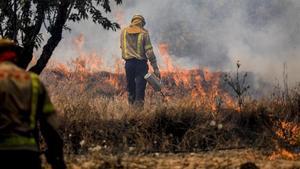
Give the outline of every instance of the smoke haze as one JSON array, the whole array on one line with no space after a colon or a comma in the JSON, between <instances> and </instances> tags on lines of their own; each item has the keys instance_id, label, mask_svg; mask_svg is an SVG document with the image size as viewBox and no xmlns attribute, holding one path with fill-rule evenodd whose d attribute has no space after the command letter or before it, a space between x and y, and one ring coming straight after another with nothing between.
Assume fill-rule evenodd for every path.
<instances>
[{"instance_id":1,"label":"smoke haze","mask_svg":"<svg viewBox=\"0 0 300 169\"><path fill-rule=\"evenodd\" d=\"M113 13L108 15L115 20L118 15L118 20L122 26L127 26L133 14L142 14L146 19L146 27L150 33L157 57L159 57L159 53L157 49L159 43L168 43L173 61L183 67L189 68L202 67L208 67L213 70L229 71L235 69L235 64L236 60L240 60L242 64L242 69L263 75L268 80L281 79L283 70L283 63L286 62L288 66L289 79L291 83L299 82L300 62L300 0L295 0L194 0L124 0L123 5L113 8ZM64 38L55 51L54 58L69 60L79 55L74 48L73 39L81 34L85 36L84 50L98 53L108 62L120 57L119 38L120 31L115 32L102 30L101 26L88 22L82 22L79 24L71 24L72 33L64 32Z\"/></svg>"}]
</instances>

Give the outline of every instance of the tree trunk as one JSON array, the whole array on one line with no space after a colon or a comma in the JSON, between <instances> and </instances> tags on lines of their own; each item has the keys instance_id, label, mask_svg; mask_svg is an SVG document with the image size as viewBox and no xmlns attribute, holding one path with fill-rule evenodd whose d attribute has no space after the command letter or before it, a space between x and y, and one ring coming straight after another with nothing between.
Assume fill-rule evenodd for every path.
<instances>
[{"instance_id":1,"label":"tree trunk","mask_svg":"<svg viewBox=\"0 0 300 169\"><path fill-rule=\"evenodd\" d=\"M34 66L29 70L35 73L40 74L46 66L54 50L57 46L62 38L62 34L64 26L68 18L68 9L70 6L71 2L67 0L63 0L62 2L61 0L61 5L59 7L56 19L54 24L50 31L51 36L48 40L43 49L42 53L35 66Z\"/></svg>"},{"instance_id":2,"label":"tree trunk","mask_svg":"<svg viewBox=\"0 0 300 169\"><path fill-rule=\"evenodd\" d=\"M37 15L35 18L35 25L30 27L31 26L26 27L25 31L24 29L25 36L23 40L23 45L24 49L21 60L20 59L19 66L21 67L25 69L26 69L31 61L33 56L32 56L35 44L35 41L39 33L41 28L44 21L45 13L46 7L47 9L47 4L42 1L37 6ZM26 16L29 17L31 16Z\"/></svg>"}]
</instances>

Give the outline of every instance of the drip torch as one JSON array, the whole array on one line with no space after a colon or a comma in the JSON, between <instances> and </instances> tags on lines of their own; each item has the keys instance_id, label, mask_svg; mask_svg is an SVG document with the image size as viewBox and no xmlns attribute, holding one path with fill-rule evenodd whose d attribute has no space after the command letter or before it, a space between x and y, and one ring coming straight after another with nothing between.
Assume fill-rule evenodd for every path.
<instances>
[{"instance_id":1,"label":"drip torch","mask_svg":"<svg viewBox=\"0 0 300 169\"><path fill-rule=\"evenodd\" d=\"M160 92L163 97L165 98L165 96L161 89L162 88L162 84L160 79L155 76L155 75L151 73L147 73L144 77L144 78L156 92Z\"/></svg>"}]
</instances>

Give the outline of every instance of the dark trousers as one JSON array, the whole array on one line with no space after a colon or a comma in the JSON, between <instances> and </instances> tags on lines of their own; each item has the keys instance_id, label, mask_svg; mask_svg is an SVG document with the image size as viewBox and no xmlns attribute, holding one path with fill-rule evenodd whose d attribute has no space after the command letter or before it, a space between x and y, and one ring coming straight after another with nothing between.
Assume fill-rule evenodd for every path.
<instances>
[{"instance_id":1,"label":"dark trousers","mask_svg":"<svg viewBox=\"0 0 300 169\"><path fill-rule=\"evenodd\" d=\"M147 62L146 60L130 59L131 60L126 60L125 66L127 83L128 98L128 102L131 104L134 104L143 105L144 101L146 85L147 81L144 78L144 77L148 72L148 67Z\"/></svg>"},{"instance_id":2,"label":"dark trousers","mask_svg":"<svg viewBox=\"0 0 300 169\"><path fill-rule=\"evenodd\" d=\"M0 168L3 169L41 169L41 163L38 152L23 150L0 150Z\"/></svg>"}]
</instances>

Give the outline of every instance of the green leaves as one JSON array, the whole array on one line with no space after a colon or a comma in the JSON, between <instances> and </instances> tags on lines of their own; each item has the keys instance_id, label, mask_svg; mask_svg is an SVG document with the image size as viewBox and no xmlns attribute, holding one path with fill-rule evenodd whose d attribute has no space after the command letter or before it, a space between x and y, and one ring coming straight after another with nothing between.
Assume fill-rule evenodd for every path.
<instances>
[{"instance_id":1,"label":"green leaves","mask_svg":"<svg viewBox=\"0 0 300 169\"><path fill-rule=\"evenodd\" d=\"M114 22L110 21L107 17L103 16L102 9L106 13L111 12L110 1L111 0L84 0L86 1L79 0L75 0L74 3L74 7L72 10L72 12L69 17L69 20L75 22L79 22L82 20L87 20L90 18L94 23L102 25L103 28L108 30L110 29L115 31L120 28L119 24ZM122 0L115 0L116 4L121 4Z\"/></svg>"},{"instance_id":2,"label":"green leaves","mask_svg":"<svg viewBox=\"0 0 300 169\"><path fill-rule=\"evenodd\" d=\"M104 27L102 28L109 30L107 29L111 29L115 31L116 31L116 29L120 28L119 24L115 23L113 23L107 18L102 16L102 15L101 11L100 11L94 7L91 7L90 12L92 19L94 23L100 24Z\"/></svg>"},{"instance_id":3,"label":"green leaves","mask_svg":"<svg viewBox=\"0 0 300 169\"><path fill-rule=\"evenodd\" d=\"M32 55L34 48L41 48L44 41L43 34L41 32L42 28L46 29L48 34L50 34L49 38L43 49L42 55L39 59L45 59L37 64L44 63L38 67L38 72L40 72L45 66L53 51L60 41L62 32L66 30L71 31L67 24L67 21L78 22L91 19L92 22L102 25L103 28L108 30L110 29L115 31L120 28L119 24L112 21L103 15L103 12L108 13L112 11L110 4L111 0L9 0L5 1L0 1L0 36L13 39L21 45L25 47L24 58L22 65L25 69L32 59ZM114 0L117 4L121 4L122 0ZM45 48L46 45L49 48Z\"/></svg>"}]
</instances>

